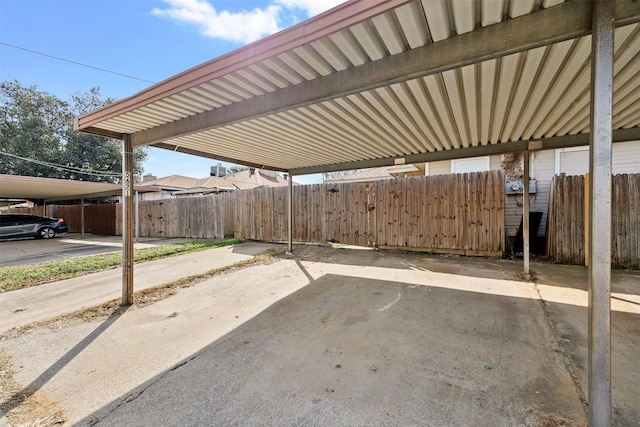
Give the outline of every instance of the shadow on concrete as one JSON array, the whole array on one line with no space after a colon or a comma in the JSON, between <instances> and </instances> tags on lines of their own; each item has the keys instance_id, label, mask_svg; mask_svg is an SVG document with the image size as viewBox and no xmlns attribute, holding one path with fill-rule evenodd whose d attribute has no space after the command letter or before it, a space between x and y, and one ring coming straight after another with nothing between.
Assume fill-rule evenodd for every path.
<instances>
[{"instance_id":1,"label":"shadow on concrete","mask_svg":"<svg viewBox=\"0 0 640 427\"><path fill-rule=\"evenodd\" d=\"M387 250L364 250L343 248L315 247L311 248L301 245L294 248L294 258L304 261L358 266L403 269L415 269L447 274L477 278L542 283L550 286L577 289L586 291L588 286L587 268L582 266L536 263L531 264L531 278L524 278L522 261L491 258L467 257L455 255L443 255ZM613 269L612 274L612 292L634 295L640 295L640 271Z\"/></svg>"},{"instance_id":2,"label":"shadow on concrete","mask_svg":"<svg viewBox=\"0 0 640 427\"><path fill-rule=\"evenodd\" d=\"M635 313L611 310L611 373L612 395L612 426L640 426L640 407L638 399L640 395L640 342L639 336L640 314ZM585 400L588 393L588 308L580 306L545 301L545 308L548 312L550 321L567 356L570 360L568 366L584 393Z\"/></svg>"},{"instance_id":3,"label":"shadow on concrete","mask_svg":"<svg viewBox=\"0 0 640 427\"><path fill-rule=\"evenodd\" d=\"M121 307L108 318L104 321L93 331L72 348L28 385L18 392L10 396L0 403L0 408L3 413L6 413L18 406L39 390L103 333L117 320L127 311L129 307Z\"/></svg>"},{"instance_id":4,"label":"shadow on concrete","mask_svg":"<svg viewBox=\"0 0 640 427\"><path fill-rule=\"evenodd\" d=\"M255 317L185 360L80 421L77 425L271 425L275 426L298 425L566 425L585 425L586 421L580 395L564 366L561 354L552 350L556 344L538 299L505 296L331 274L326 274L314 280L298 260L298 266L310 281L308 285L274 304Z\"/></svg>"},{"instance_id":5,"label":"shadow on concrete","mask_svg":"<svg viewBox=\"0 0 640 427\"><path fill-rule=\"evenodd\" d=\"M584 291L588 291L588 271L587 267L583 266L552 264L532 264L532 270L534 271L535 282L554 287L576 289ZM640 295L640 271L634 270L611 269L611 292L630 295Z\"/></svg>"},{"instance_id":6,"label":"shadow on concrete","mask_svg":"<svg viewBox=\"0 0 640 427\"><path fill-rule=\"evenodd\" d=\"M286 249L286 245L274 243L267 243L255 241L246 241L241 244L233 245L232 248L233 253L241 254L242 255L255 256L263 253L271 249L282 250Z\"/></svg>"}]
</instances>

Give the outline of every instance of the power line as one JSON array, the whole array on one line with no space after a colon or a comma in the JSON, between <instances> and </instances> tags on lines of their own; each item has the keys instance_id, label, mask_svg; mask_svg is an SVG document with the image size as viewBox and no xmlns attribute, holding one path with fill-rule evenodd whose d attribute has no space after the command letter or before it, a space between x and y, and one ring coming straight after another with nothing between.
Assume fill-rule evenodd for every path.
<instances>
[{"instance_id":1,"label":"power line","mask_svg":"<svg viewBox=\"0 0 640 427\"><path fill-rule=\"evenodd\" d=\"M3 42L0 42L1 45L7 46L12 48L21 50L35 54L47 57L61 61L66 62L85 67L105 72L124 77L132 79L149 83L155 84L156 82L121 73L97 67L67 59L44 53L22 47Z\"/></svg>"},{"instance_id":2,"label":"power line","mask_svg":"<svg viewBox=\"0 0 640 427\"><path fill-rule=\"evenodd\" d=\"M94 170L89 170L84 168L80 168L72 166L62 165L38 160L34 159L27 158L1 151L0 150L0 154L33 163L63 171L68 172L76 173L80 173L85 175L89 175L101 177L119 177L123 175L121 173L117 173L104 171Z\"/></svg>"}]
</instances>

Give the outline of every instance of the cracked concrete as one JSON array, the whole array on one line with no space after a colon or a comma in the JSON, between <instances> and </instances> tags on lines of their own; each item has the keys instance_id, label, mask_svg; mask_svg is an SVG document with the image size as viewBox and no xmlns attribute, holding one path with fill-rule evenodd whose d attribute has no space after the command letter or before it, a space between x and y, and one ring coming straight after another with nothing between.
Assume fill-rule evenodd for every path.
<instances>
[{"instance_id":1,"label":"cracked concrete","mask_svg":"<svg viewBox=\"0 0 640 427\"><path fill-rule=\"evenodd\" d=\"M586 390L583 361L585 346L586 312L581 299L583 271L578 267L532 265L541 271L536 284L518 281L520 262L432 257L415 254L296 247L295 257L218 276L150 306L127 311L107 321L41 330L0 344L14 359L17 379L41 390L67 408L70 425L275 425L564 425L586 425L586 417L580 390ZM614 307L614 365L626 368L628 372L613 372L615 425L637 425L639 410L632 400L640 394L637 378L638 353L637 328L640 311L633 303L618 301ZM625 272L622 281L614 271L615 291L632 300L640 293L640 274Z\"/></svg>"}]
</instances>

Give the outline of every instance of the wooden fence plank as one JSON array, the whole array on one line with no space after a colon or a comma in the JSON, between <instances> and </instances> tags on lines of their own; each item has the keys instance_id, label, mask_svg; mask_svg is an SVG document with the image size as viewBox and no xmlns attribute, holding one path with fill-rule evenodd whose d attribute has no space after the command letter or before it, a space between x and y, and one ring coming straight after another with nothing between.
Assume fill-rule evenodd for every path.
<instances>
[{"instance_id":1,"label":"wooden fence plank","mask_svg":"<svg viewBox=\"0 0 640 427\"><path fill-rule=\"evenodd\" d=\"M547 254L554 257L558 262L564 263L584 265L587 254L585 250L585 228L584 177L559 175L555 177L552 183L549 203L547 237ZM612 265L623 268L640 268L639 252L640 242L639 238L640 222L639 216L640 198L640 174L625 175L615 175L612 180Z\"/></svg>"}]
</instances>

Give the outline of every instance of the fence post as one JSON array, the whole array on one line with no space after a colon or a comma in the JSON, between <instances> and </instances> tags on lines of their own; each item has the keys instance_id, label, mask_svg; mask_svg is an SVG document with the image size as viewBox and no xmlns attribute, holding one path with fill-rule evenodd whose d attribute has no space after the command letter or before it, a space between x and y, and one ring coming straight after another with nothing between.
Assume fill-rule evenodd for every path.
<instances>
[{"instance_id":1,"label":"fence post","mask_svg":"<svg viewBox=\"0 0 640 427\"><path fill-rule=\"evenodd\" d=\"M84 198L85 197L81 196L81 238L84 239L85 235L85 207Z\"/></svg>"}]
</instances>

